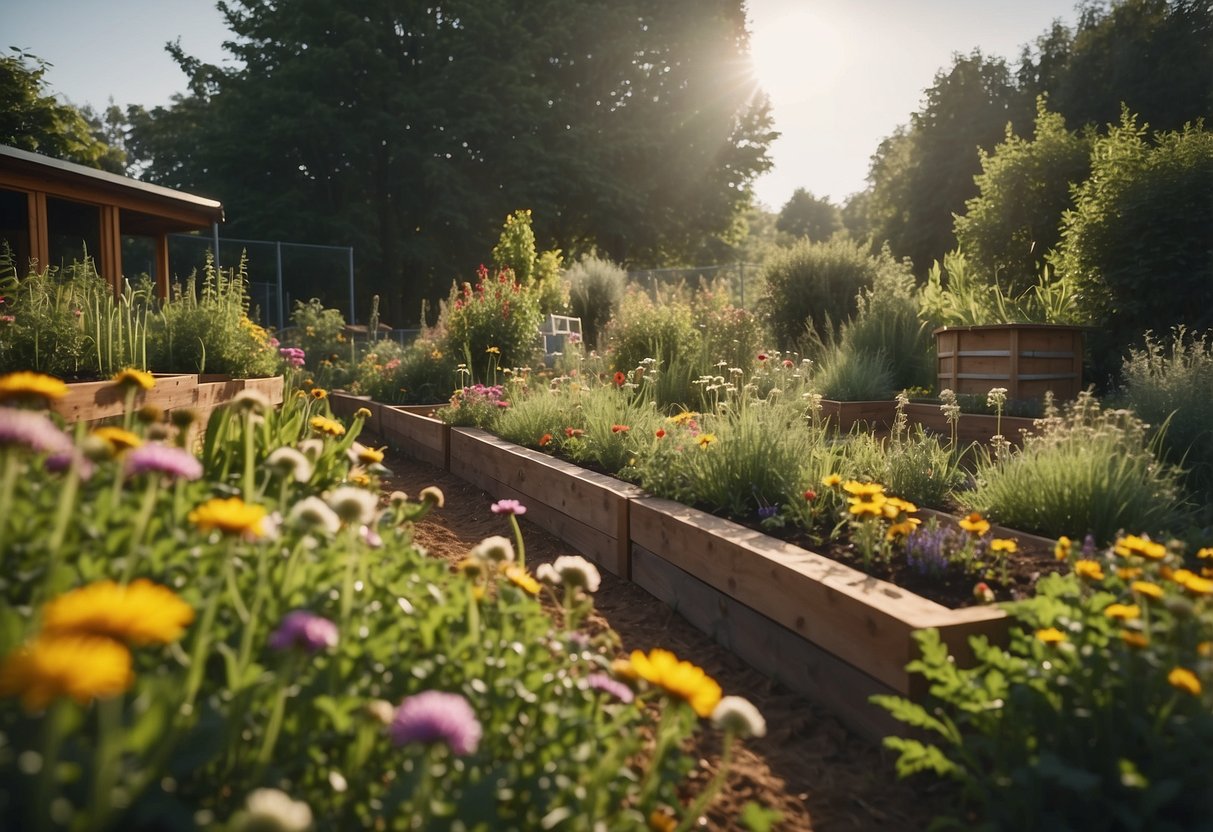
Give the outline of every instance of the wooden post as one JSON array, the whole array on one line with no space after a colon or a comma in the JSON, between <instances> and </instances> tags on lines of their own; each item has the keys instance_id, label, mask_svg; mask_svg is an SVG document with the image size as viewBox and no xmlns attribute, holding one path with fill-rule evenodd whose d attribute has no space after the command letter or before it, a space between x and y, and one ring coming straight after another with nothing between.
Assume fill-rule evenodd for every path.
<instances>
[{"instance_id":1,"label":"wooden post","mask_svg":"<svg viewBox=\"0 0 1213 832\"><path fill-rule=\"evenodd\" d=\"M29 230L30 258L36 262L39 268L46 269L49 264L49 243L46 194L42 192L28 192L28 222ZM22 264L22 268L29 264Z\"/></svg>"},{"instance_id":2,"label":"wooden post","mask_svg":"<svg viewBox=\"0 0 1213 832\"><path fill-rule=\"evenodd\" d=\"M169 292L169 272L170 266L169 259L168 238L166 233L160 233L155 238L155 250L154 257L156 294L162 300L167 300Z\"/></svg>"},{"instance_id":3,"label":"wooden post","mask_svg":"<svg viewBox=\"0 0 1213 832\"><path fill-rule=\"evenodd\" d=\"M116 295L121 294L122 286L121 238L119 219L119 207L112 205L100 205L100 272L110 285Z\"/></svg>"}]
</instances>

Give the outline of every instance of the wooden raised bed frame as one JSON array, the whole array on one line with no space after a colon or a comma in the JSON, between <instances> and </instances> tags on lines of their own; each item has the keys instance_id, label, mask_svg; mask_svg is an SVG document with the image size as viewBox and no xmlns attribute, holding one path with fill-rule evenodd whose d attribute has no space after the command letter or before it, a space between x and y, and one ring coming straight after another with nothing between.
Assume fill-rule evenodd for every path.
<instances>
[{"instance_id":1,"label":"wooden raised bed frame","mask_svg":"<svg viewBox=\"0 0 1213 832\"><path fill-rule=\"evenodd\" d=\"M152 390L138 392L134 400L134 407L153 405L167 412L186 407L197 409L204 421L209 411L226 403L243 390L257 390L266 396L273 405L280 404L283 398L284 380L281 376L256 379L227 379L217 380L212 376L200 376L196 374L158 375ZM122 416L126 394L109 380L69 384L67 394L52 405L52 410L70 422L91 422Z\"/></svg>"}]
</instances>

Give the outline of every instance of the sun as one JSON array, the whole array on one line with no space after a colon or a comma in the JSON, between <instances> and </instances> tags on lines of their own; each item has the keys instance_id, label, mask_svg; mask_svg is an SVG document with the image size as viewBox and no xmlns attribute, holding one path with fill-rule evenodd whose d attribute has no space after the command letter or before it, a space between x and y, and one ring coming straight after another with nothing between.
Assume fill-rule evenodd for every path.
<instances>
[{"instance_id":1,"label":"sun","mask_svg":"<svg viewBox=\"0 0 1213 832\"><path fill-rule=\"evenodd\" d=\"M845 54L844 38L840 29L825 16L803 9L777 7L754 15L750 44L751 60L758 85L776 102L790 103L809 99L834 85L840 75Z\"/></svg>"}]
</instances>

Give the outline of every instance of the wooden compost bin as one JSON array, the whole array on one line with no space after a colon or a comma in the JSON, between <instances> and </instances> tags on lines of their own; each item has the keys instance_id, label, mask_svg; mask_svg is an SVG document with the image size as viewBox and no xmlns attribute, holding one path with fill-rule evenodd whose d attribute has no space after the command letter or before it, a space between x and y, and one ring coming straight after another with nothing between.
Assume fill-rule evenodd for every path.
<instances>
[{"instance_id":1,"label":"wooden compost bin","mask_svg":"<svg viewBox=\"0 0 1213 832\"><path fill-rule=\"evenodd\" d=\"M1082 389L1083 336L1081 327L1041 324L1002 324L997 325L962 327L946 327L935 330L937 357L937 382L939 389L950 389L959 394L987 394L992 388L1006 387L1008 398L1014 400L1040 398L1050 389L1058 399L1074 399Z\"/></svg>"}]
</instances>

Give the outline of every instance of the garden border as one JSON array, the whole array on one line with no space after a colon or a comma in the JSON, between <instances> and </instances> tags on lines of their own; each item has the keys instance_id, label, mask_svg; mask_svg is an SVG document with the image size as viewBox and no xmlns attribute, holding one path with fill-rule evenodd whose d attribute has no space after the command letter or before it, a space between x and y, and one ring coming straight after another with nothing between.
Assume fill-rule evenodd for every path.
<instances>
[{"instance_id":1,"label":"garden border","mask_svg":"<svg viewBox=\"0 0 1213 832\"><path fill-rule=\"evenodd\" d=\"M253 390L265 395L272 405L281 404L284 392L284 376L261 378L233 379L221 376L190 374L166 374L155 376L155 385L149 390L141 390L136 393L134 404L135 408L152 405L166 412L187 407L197 409L203 422L210 411L230 401L235 395L244 390ZM51 409L69 422L91 422L123 416L126 392L111 380L100 381L68 383L67 394L52 404Z\"/></svg>"}]
</instances>

